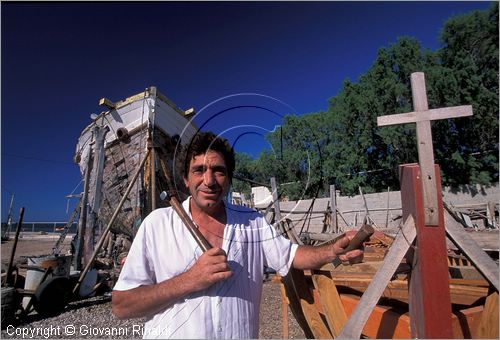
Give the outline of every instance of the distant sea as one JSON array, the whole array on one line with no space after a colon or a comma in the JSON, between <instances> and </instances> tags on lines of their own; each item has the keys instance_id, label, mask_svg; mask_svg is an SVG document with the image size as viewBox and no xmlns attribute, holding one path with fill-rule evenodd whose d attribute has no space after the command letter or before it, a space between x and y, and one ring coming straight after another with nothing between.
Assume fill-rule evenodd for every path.
<instances>
[{"instance_id":1,"label":"distant sea","mask_svg":"<svg viewBox=\"0 0 500 340\"><path fill-rule=\"evenodd\" d=\"M23 223L21 228L21 232L49 232L62 233L63 229L66 224L65 222L57 223L53 223L33 222L31 223ZM69 229L68 233L75 234L77 230L77 223L73 223ZM15 234L17 226L17 223L12 223L9 231L11 234ZM2 235L7 227L7 223L1 223L1 227Z\"/></svg>"}]
</instances>

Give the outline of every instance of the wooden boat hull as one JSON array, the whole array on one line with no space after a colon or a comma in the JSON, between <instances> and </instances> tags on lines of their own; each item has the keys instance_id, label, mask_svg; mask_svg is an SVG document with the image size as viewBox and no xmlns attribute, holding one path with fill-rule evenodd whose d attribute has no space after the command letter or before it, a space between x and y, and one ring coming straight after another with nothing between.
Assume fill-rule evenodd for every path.
<instances>
[{"instance_id":1,"label":"wooden boat hull","mask_svg":"<svg viewBox=\"0 0 500 340\"><path fill-rule=\"evenodd\" d=\"M331 300L331 294L326 291L321 292L312 283L312 275L322 276L326 280L336 281L325 271L304 272L293 270L293 272L285 277L278 280L279 284L283 285L282 298L290 302L289 306L307 338L335 338L340 332L334 330L332 326L339 317L339 309L335 312L324 308L329 302L324 300ZM372 312L362 332L365 337L373 338L411 339L410 320L407 303L394 298L388 299L382 299ZM488 288L483 287L482 296L475 301L475 306L454 305L452 319L453 334L455 338L481 338L486 336L490 338L498 338L498 328L493 330L489 327L485 327L485 318L495 318L494 312L485 312L485 308L498 309L498 300L491 302L489 308L485 302L488 299L498 299L498 293L488 293ZM340 293L343 311L348 319L354 310L360 299L360 294L347 293L341 284L335 286ZM471 300L475 298L463 298L462 300ZM467 296L467 289L462 294ZM498 319L498 310L495 317ZM325 284L319 288L325 288Z\"/></svg>"},{"instance_id":2,"label":"wooden boat hull","mask_svg":"<svg viewBox=\"0 0 500 340\"><path fill-rule=\"evenodd\" d=\"M87 228L93 228L98 235L99 230L109 222L140 164L147 152L148 147L154 147L156 160L161 157L175 173L174 179L180 177L178 172L183 145L187 143L195 133L196 129L189 120L185 112L176 107L174 103L160 93L153 86L142 93L128 98L118 103L112 103L109 111L101 113L90 125L83 130L77 145L75 160L79 165L84 179L86 171L90 172L88 178ZM135 182L111 229L112 233L123 234L132 240L142 220L152 209L152 190L155 190L155 206L160 207L167 205L159 200L159 192L168 189L166 180L162 175L157 161L155 165L148 159L139 177ZM177 189L182 193L184 189L183 183L177 182ZM98 132L99 128L104 131L99 143ZM91 214L94 214L95 225L89 221ZM155 177L155 187L150 179L154 171ZM100 101L109 103L109 99Z\"/></svg>"},{"instance_id":3,"label":"wooden boat hull","mask_svg":"<svg viewBox=\"0 0 500 340\"><path fill-rule=\"evenodd\" d=\"M277 280L282 286L282 301L289 301L289 306L307 338L334 338L338 336L347 320L353 312L361 297L381 265L387 248L392 240L377 235L377 241L365 243L365 262L349 266L341 266L334 268L330 263L318 270L308 271L291 270L287 276ZM456 266L457 262L450 258L450 288L452 307L452 325L454 338L498 338L498 292L492 292L489 284L473 266ZM411 338L408 298L408 276L411 268L403 261L372 312L362 331L363 336L370 338ZM293 241L298 238L290 231L289 236ZM465 265L469 263L460 262Z\"/></svg>"}]
</instances>

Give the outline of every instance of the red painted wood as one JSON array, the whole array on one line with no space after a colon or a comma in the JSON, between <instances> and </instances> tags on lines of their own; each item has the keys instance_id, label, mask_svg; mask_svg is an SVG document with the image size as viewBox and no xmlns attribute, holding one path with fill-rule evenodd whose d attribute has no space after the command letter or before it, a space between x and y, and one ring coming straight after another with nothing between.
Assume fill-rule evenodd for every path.
<instances>
[{"instance_id":1,"label":"red painted wood","mask_svg":"<svg viewBox=\"0 0 500 340\"><path fill-rule=\"evenodd\" d=\"M441 180L439 167L435 164L436 181L439 215L439 226L426 226L425 222L419 164L401 165L400 173L402 206L404 219L410 214L414 217L417 230L416 246L414 255L415 259L412 270L409 288L409 294L411 329L412 338L453 338L451 302L448 274L448 268L444 222L444 213L441 192Z\"/></svg>"}]
</instances>

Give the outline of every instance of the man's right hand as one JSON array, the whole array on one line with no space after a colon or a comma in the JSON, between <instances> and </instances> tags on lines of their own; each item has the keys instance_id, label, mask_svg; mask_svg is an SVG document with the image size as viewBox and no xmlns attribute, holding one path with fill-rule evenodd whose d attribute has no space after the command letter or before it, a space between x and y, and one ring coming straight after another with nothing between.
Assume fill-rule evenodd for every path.
<instances>
[{"instance_id":1,"label":"man's right hand","mask_svg":"<svg viewBox=\"0 0 500 340\"><path fill-rule=\"evenodd\" d=\"M193 266L186 272L194 286L193 289L197 291L205 289L220 281L228 279L232 274L228 263L226 254L224 250L220 248L211 248L201 255Z\"/></svg>"}]
</instances>

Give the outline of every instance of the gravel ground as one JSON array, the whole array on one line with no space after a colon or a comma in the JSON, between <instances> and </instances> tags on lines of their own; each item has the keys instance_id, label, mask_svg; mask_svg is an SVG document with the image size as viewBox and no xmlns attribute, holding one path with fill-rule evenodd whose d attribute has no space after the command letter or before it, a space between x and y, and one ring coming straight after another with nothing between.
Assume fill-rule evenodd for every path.
<instances>
[{"instance_id":1,"label":"gravel ground","mask_svg":"<svg viewBox=\"0 0 500 340\"><path fill-rule=\"evenodd\" d=\"M107 296L98 296L88 299L71 302L60 315L49 318L42 318L35 312L31 313L22 324L1 331L1 338L22 338L51 339L62 338L66 339L89 338L101 339L110 338L142 338L141 331L143 323L143 319L119 320L111 313L111 298ZM259 337L267 339L278 339L282 337L281 301L279 285L269 280L264 282L260 318L260 330ZM47 247L51 248L55 241L44 237L37 237L30 239L26 238L19 241L14 262L18 262L22 256L47 254ZM303 338L306 337L289 310L288 312L289 332L289 338ZM2 264L8 263L12 241L2 244Z\"/></svg>"},{"instance_id":2,"label":"gravel ground","mask_svg":"<svg viewBox=\"0 0 500 340\"><path fill-rule=\"evenodd\" d=\"M1 331L1 338L14 338L18 339L35 338L39 339L44 338L52 339L103 338L142 338L140 331L144 322L142 319L118 320L111 312L111 298L107 296L100 296L70 303L60 315L49 318L42 318L34 312L28 316L24 323L19 325L15 328L11 327ZM282 339L281 301L279 285L268 280L264 285L261 308L259 337L267 339ZM289 310L289 338L305 338L304 334ZM111 331L115 333L108 334Z\"/></svg>"}]
</instances>

